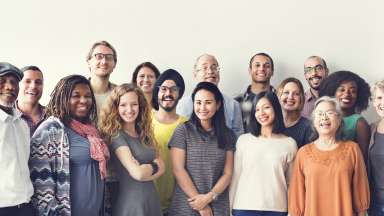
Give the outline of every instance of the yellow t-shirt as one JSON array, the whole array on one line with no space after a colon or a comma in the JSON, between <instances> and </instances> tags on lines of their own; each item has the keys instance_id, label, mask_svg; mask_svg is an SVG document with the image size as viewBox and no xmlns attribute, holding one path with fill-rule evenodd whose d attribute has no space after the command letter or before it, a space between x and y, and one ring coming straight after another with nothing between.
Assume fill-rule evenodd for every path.
<instances>
[{"instance_id":1,"label":"yellow t-shirt","mask_svg":"<svg viewBox=\"0 0 384 216\"><path fill-rule=\"evenodd\" d=\"M170 205L171 200L174 187L174 179L172 171L171 163L168 146L168 143L172 136L174 131L178 125L189 120L183 116L179 116L178 120L173 123L169 124L164 124L159 122L155 117L155 113L152 113L152 123L154 131L155 138L158 144L159 153L165 164L165 172L162 176L155 180L155 185L159 194L162 211L163 210L167 209Z\"/></svg>"}]
</instances>

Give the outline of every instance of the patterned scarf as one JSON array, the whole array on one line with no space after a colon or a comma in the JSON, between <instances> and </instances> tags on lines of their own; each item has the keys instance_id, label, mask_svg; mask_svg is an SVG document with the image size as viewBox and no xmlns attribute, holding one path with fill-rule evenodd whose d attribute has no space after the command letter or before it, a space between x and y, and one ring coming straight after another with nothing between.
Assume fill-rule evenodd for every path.
<instances>
[{"instance_id":1,"label":"patterned scarf","mask_svg":"<svg viewBox=\"0 0 384 216\"><path fill-rule=\"evenodd\" d=\"M69 123L69 127L83 137L87 138L89 140L90 144L90 154L91 158L99 162L99 168L101 177L103 180L106 176L106 162L109 158L110 156L107 145L105 143L100 137L98 130L92 125L90 124L84 124L79 121L72 119Z\"/></svg>"}]
</instances>

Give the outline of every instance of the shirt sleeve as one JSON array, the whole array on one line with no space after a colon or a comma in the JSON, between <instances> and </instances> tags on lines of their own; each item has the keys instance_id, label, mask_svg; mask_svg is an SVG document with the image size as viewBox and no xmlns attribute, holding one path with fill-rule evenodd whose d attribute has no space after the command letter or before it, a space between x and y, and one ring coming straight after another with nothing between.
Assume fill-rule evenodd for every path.
<instances>
[{"instance_id":1,"label":"shirt sleeve","mask_svg":"<svg viewBox=\"0 0 384 216\"><path fill-rule=\"evenodd\" d=\"M365 211L369 208L370 200L369 186L368 181L365 164L364 165L364 160L361 152L360 149L357 144L354 145L355 163L353 177L353 184L352 188L353 194L353 207L355 212L361 212Z\"/></svg>"},{"instance_id":2,"label":"shirt sleeve","mask_svg":"<svg viewBox=\"0 0 384 216\"><path fill-rule=\"evenodd\" d=\"M184 116L188 118L190 118L191 115L193 111L193 104L191 96L187 96L189 97L184 97L181 99L180 100L176 108L177 115L178 114Z\"/></svg>"},{"instance_id":3,"label":"shirt sleeve","mask_svg":"<svg viewBox=\"0 0 384 216\"><path fill-rule=\"evenodd\" d=\"M243 123L242 114L239 103L237 101L233 100L234 104L234 108L232 129L237 137L244 133Z\"/></svg>"},{"instance_id":4,"label":"shirt sleeve","mask_svg":"<svg viewBox=\"0 0 384 216\"><path fill-rule=\"evenodd\" d=\"M236 144L238 147L235 153L234 154L234 166L232 179L229 192L230 204L230 209L232 210L238 187L239 179L241 175L242 171L242 151L240 142L242 142L242 140L241 136L240 136Z\"/></svg>"},{"instance_id":5,"label":"shirt sleeve","mask_svg":"<svg viewBox=\"0 0 384 216\"><path fill-rule=\"evenodd\" d=\"M116 149L122 146L128 146L127 141L126 141L120 131L117 136L113 138L112 137L111 143L110 147L109 145L111 151L114 152L116 151Z\"/></svg>"},{"instance_id":6,"label":"shirt sleeve","mask_svg":"<svg viewBox=\"0 0 384 216\"><path fill-rule=\"evenodd\" d=\"M169 142L168 147L170 148L174 147L179 148L186 150L187 146L186 139L186 135L187 131L186 128L185 123L178 125L175 130Z\"/></svg>"},{"instance_id":7,"label":"shirt sleeve","mask_svg":"<svg viewBox=\"0 0 384 216\"><path fill-rule=\"evenodd\" d=\"M37 130L31 140L29 165L31 178L35 191L31 199L34 207L39 215L51 215L59 214L60 206L68 206L68 205L63 198L63 203L57 199L58 195L57 192L58 176L64 179L69 178L69 177L65 172L59 173L58 161L60 160L59 155L58 148L60 145L61 136L63 136L64 130L61 130L54 128L50 130L49 126Z\"/></svg>"},{"instance_id":8,"label":"shirt sleeve","mask_svg":"<svg viewBox=\"0 0 384 216\"><path fill-rule=\"evenodd\" d=\"M297 153L295 161L293 165L292 175L290 180L290 184L288 196L288 211L291 216L302 216L304 215L305 203L305 179L303 169L304 168L303 157L305 152L302 150L306 150L303 148Z\"/></svg>"},{"instance_id":9,"label":"shirt sleeve","mask_svg":"<svg viewBox=\"0 0 384 216\"><path fill-rule=\"evenodd\" d=\"M287 168L285 172L285 174L287 185L289 185L291 177L294 164L295 157L297 152L297 146L296 141L292 138L290 151L289 152L287 156Z\"/></svg>"}]
</instances>

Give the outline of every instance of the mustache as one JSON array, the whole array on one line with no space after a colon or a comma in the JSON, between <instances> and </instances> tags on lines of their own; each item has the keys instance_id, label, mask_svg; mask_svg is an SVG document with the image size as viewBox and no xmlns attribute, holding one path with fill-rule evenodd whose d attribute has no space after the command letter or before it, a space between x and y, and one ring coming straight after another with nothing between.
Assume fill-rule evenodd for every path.
<instances>
[{"instance_id":1,"label":"mustache","mask_svg":"<svg viewBox=\"0 0 384 216\"><path fill-rule=\"evenodd\" d=\"M13 97L17 97L17 94L13 93L15 92L9 91L3 91L5 92L1 92L0 94L9 94L13 96Z\"/></svg>"},{"instance_id":2,"label":"mustache","mask_svg":"<svg viewBox=\"0 0 384 216\"><path fill-rule=\"evenodd\" d=\"M311 80L312 80L316 78L317 79L322 79L322 77L320 76L313 76L308 79Z\"/></svg>"},{"instance_id":3,"label":"mustache","mask_svg":"<svg viewBox=\"0 0 384 216\"><path fill-rule=\"evenodd\" d=\"M176 99L172 96L164 96L164 98L163 96L161 100L163 101L167 99L174 100Z\"/></svg>"}]
</instances>

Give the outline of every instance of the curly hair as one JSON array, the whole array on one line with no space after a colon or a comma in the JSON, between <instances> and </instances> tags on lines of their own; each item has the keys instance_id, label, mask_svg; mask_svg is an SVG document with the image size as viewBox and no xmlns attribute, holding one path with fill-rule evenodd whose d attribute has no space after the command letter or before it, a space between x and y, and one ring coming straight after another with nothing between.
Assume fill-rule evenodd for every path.
<instances>
[{"instance_id":1,"label":"curly hair","mask_svg":"<svg viewBox=\"0 0 384 216\"><path fill-rule=\"evenodd\" d=\"M115 87L107 99L106 102L102 108L100 114L99 122L98 126L102 136L103 136L107 143L111 143L112 138L116 137L120 131L123 127L124 122L122 118L120 117L118 109L120 102L120 98L125 94L130 92L134 92L138 96L139 112L136 120L135 121L135 127L139 134L140 139L143 144L147 146L155 149L157 145L155 140L154 135L151 118L151 111L148 103L141 89L134 84L129 83L125 83Z\"/></svg>"},{"instance_id":2,"label":"curly hair","mask_svg":"<svg viewBox=\"0 0 384 216\"><path fill-rule=\"evenodd\" d=\"M337 89L342 83L348 81L352 81L356 83L357 87L357 95L356 102L354 106L355 112L360 113L367 109L369 103L369 99L371 95L370 91L370 87L368 83L362 78L358 75L352 72L348 71L338 71L333 73L332 73L321 82L319 89L319 97L326 96L334 97Z\"/></svg>"},{"instance_id":3,"label":"curly hair","mask_svg":"<svg viewBox=\"0 0 384 216\"><path fill-rule=\"evenodd\" d=\"M89 80L83 76L79 75L70 75L63 78L58 82L50 96L50 100L46 108L46 112L45 117L53 116L59 118L64 124L68 124L71 119L71 115L69 105L72 92L76 85L80 84L84 84L89 86L91 92L92 98L92 105L90 109L88 117L88 121L93 124L97 123L97 112L94 94L91 87Z\"/></svg>"}]
</instances>

